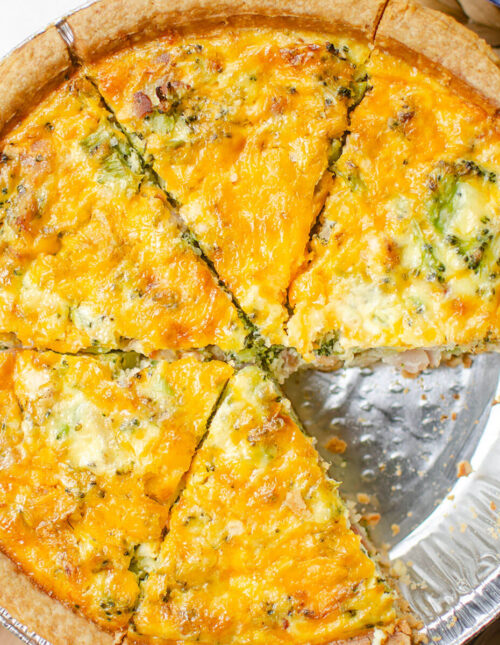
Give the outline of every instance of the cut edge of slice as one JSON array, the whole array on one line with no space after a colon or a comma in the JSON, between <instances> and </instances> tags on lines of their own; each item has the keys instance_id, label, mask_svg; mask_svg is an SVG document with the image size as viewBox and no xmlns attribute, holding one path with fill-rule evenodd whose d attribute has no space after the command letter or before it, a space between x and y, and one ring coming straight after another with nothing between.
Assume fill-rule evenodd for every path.
<instances>
[{"instance_id":1,"label":"cut edge of slice","mask_svg":"<svg viewBox=\"0 0 500 645\"><path fill-rule=\"evenodd\" d=\"M295 369L315 369L326 372L333 371L343 368L367 368L382 364L388 365L397 369L405 376L412 378L429 368L433 369L443 365L454 367L461 365L465 367L470 367L472 356L488 352L500 353L500 341L490 342L479 341L478 343L462 346L447 346L400 348L384 347L337 353L333 350L328 354L318 356L310 362L303 360L299 362ZM278 373L283 382L291 373L285 364L282 371ZM336 331L326 334L334 341Z\"/></svg>"}]
</instances>

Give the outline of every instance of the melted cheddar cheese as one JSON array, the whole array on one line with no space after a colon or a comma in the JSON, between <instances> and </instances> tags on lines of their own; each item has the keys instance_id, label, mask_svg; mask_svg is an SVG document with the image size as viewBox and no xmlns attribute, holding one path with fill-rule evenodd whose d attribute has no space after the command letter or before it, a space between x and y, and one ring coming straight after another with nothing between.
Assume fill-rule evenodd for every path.
<instances>
[{"instance_id":1,"label":"melted cheddar cheese","mask_svg":"<svg viewBox=\"0 0 500 645\"><path fill-rule=\"evenodd\" d=\"M239 351L244 345L245 332L237 311L227 294L221 290L209 269L182 235L170 212L165 194L149 180L138 157L103 105L94 87L83 77L76 77L57 90L7 137L0 141L0 338L6 343L71 352L87 349L136 349L145 353L162 350L180 351L216 345L226 351Z\"/></svg>"},{"instance_id":2,"label":"melted cheddar cheese","mask_svg":"<svg viewBox=\"0 0 500 645\"><path fill-rule=\"evenodd\" d=\"M367 65L371 86L360 105L353 112L349 136L340 158L335 165L335 182L321 219L321 225L312 241L312 262L290 287L290 302L295 311L289 324L289 341L310 361L335 356L347 361L372 348L390 351L435 346L451 352L463 349L480 349L499 340L500 252L500 131L497 121L487 116L479 107L467 102L430 76L389 55L375 51Z\"/></svg>"},{"instance_id":3,"label":"melted cheddar cheese","mask_svg":"<svg viewBox=\"0 0 500 645\"><path fill-rule=\"evenodd\" d=\"M284 324L287 319L287 287L305 260L310 229L324 202L330 179L328 168L333 150L337 149L347 126L347 111L361 98L365 83L363 64L368 52L368 46L341 36L265 28L240 29L226 27L209 33L182 35L173 32L158 40L132 47L93 66L89 71L119 119L157 171L166 189L180 206L180 214L197 237L204 252L252 322L268 340L275 344L284 343Z\"/></svg>"},{"instance_id":4,"label":"melted cheddar cheese","mask_svg":"<svg viewBox=\"0 0 500 645\"><path fill-rule=\"evenodd\" d=\"M190 356L172 363L145 360L130 354L112 354L101 358L68 356L24 351L18 353L4 352L0 355L0 404L3 417L0 438L0 547L42 588L110 631L126 626L137 602L140 582L147 577L158 551L167 525L170 507L205 429L209 417L233 368L218 361L202 362Z\"/></svg>"},{"instance_id":5,"label":"melted cheddar cheese","mask_svg":"<svg viewBox=\"0 0 500 645\"><path fill-rule=\"evenodd\" d=\"M194 460L185 489L173 509L168 533L157 562L145 585L145 592L128 634L136 642L197 642L274 645L279 643L308 644L325 643L363 634L377 626L383 643L384 626L393 625L395 618L393 595L362 548L359 536L350 529L345 508L337 492L337 484L327 478L311 440L304 435L293 418L289 402L282 397L277 387L257 367L247 367L232 378L202 446Z\"/></svg>"}]
</instances>

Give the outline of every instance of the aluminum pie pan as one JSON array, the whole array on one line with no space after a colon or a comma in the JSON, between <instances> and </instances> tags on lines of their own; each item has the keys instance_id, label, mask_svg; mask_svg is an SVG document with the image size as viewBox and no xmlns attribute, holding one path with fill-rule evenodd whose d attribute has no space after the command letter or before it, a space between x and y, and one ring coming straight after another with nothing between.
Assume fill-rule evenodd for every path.
<instances>
[{"instance_id":1,"label":"aluminum pie pan","mask_svg":"<svg viewBox=\"0 0 500 645\"><path fill-rule=\"evenodd\" d=\"M330 465L330 475L342 482L341 491L345 498L354 500L359 492L369 494L375 502L367 508L381 514L381 521L373 531L374 543L388 545L390 559L403 574L399 585L417 617L423 621L429 641L445 645L462 645L500 615L500 405L491 405L500 395L500 355L487 354L475 358L470 369L444 367L426 371L416 379L406 379L390 366L378 365L373 368L352 368L336 372L300 371L289 378L284 388L307 431L317 439L317 449ZM33 632L0 607L0 624L28 645L51 645L48 641ZM324 446L333 435L342 438L349 445L343 456L333 455ZM471 464L472 472L468 477L457 478L458 465L463 461ZM80 8L93 3L87 0ZM62 17L57 26L65 25Z\"/></svg>"}]
</instances>

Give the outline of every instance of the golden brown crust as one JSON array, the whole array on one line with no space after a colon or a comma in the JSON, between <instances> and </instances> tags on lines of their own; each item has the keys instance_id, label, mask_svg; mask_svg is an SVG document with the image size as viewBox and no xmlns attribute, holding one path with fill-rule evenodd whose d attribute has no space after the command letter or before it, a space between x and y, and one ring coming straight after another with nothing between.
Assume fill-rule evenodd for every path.
<instances>
[{"instance_id":1,"label":"golden brown crust","mask_svg":"<svg viewBox=\"0 0 500 645\"><path fill-rule=\"evenodd\" d=\"M302 26L340 27L362 33L371 39L385 4L386 0L360 0L356 2L341 0L153 0L99 0L96 3L71 15L67 21L74 35L75 54L82 60L89 61L117 49L138 38L151 38L168 29L181 27L190 24L209 21L223 22L232 17L257 16L272 18L300 18Z\"/></svg>"},{"instance_id":2,"label":"golden brown crust","mask_svg":"<svg viewBox=\"0 0 500 645\"><path fill-rule=\"evenodd\" d=\"M419 6L408 0L390 0L377 29L375 40L376 44L401 56L420 67L429 65L445 82L455 85L462 91L478 100L486 107L495 110L500 109L500 72L499 61L492 49L481 38L449 16L433 10Z\"/></svg>"},{"instance_id":3,"label":"golden brown crust","mask_svg":"<svg viewBox=\"0 0 500 645\"><path fill-rule=\"evenodd\" d=\"M39 101L45 92L53 88L71 68L72 64L67 48L55 27L49 27L47 30L22 45L0 63L0 132L11 121L25 112Z\"/></svg>"},{"instance_id":4,"label":"golden brown crust","mask_svg":"<svg viewBox=\"0 0 500 645\"><path fill-rule=\"evenodd\" d=\"M112 636L103 632L90 622L74 613L56 600L52 598L32 584L28 577L17 569L10 559L0 553L0 605L4 608L17 620L34 632L50 641L51 645L71 645L75 643L79 645L111 645L116 641Z\"/></svg>"}]
</instances>

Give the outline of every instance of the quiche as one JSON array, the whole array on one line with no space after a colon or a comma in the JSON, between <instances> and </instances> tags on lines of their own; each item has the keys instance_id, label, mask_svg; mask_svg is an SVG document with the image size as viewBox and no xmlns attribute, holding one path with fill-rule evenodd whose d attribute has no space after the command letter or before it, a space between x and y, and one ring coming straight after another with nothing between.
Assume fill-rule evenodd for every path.
<instances>
[{"instance_id":1,"label":"quiche","mask_svg":"<svg viewBox=\"0 0 500 645\"><path fill-rule=\"evenodd\" d=\"M145 359L133 354L111 354L101 357L73 356L26 350L2 353L0 360L0 392L2 412L0 491L0 546L40 587L108 630L117 631L128 623L137 600L140 585L155 558L169 522L169 512L214 407L233 369L226 363L187 357L171 363Z\"/></svg>"},{"instance_id":2,"label":"quiche","mask_svg":"<svg viewBox=\"0 0 500 645\"><path fill-rule=\"evenodd\" d=\"M240 0L99 0L33 38L0 63L0 561L0 606L55 645L137 643L410 645L414 622L362 529L351 519L334 483L276 382L300 366L328 369L387 360L410 374L468 352L498 350L500 255L500 68L486 44L449 18L403 0Z\"/></svg>"},{"instance_id":3,"label":"quiche","mask_svg":"<svg viewBox=\"0 0 500 645\"><path fill-rule=\"evenodd\" d=\"M272 380L255 366L247 366L231 379L204 441L193 462L185 488L173 508L168 533L144 589L143 597L128 633L133 643L214 642L221 644L335 643L361 634L385 643L386 634L400 633L392 642L404 642L405 624L398 625L394 594L363 548L360 536L353 531L335 482L328 479L311 440L305 436L297 424L289 404Z\"/></svg>"},{"instance_id":4,"label":"quiche","mask_svg":"<svg viewBox=\"0 0 500 645\"><path fill-rule=\"evenodd\" d=\"M0 339L5 346L35 347L73 353L82 350L136 349L146 354L165 349L174 356L184 351L218 346L222 351L237 352L243 348L246 330L234 305L184 234L170 211L165 194L152 181L139 158L103 104L93 85L81 74L75 75L50 95L36 109L0 141Z\"/></svg>"}]
</instances>

